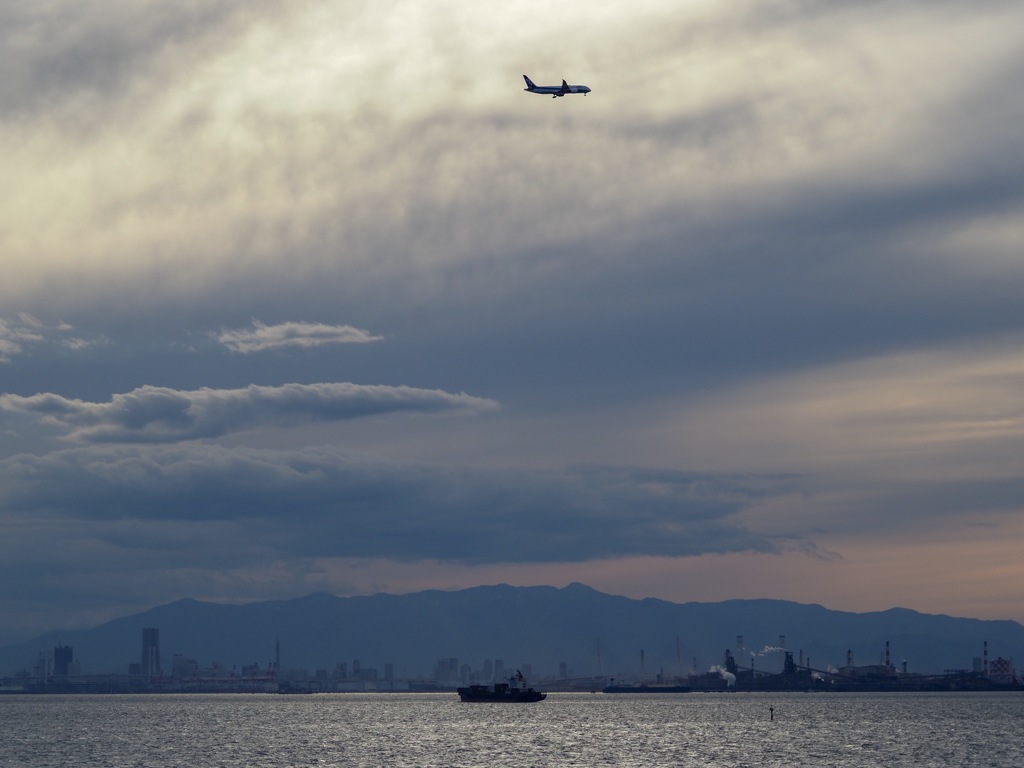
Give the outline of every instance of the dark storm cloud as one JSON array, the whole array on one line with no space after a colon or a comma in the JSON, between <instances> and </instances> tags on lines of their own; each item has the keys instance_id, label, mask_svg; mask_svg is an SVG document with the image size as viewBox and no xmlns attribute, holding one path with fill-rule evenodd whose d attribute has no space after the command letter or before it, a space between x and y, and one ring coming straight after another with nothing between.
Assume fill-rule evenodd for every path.
<instances>
[{"instance_id":1,"label":"dark storm cloud","mask_svg":"<svg viewBox=\"0 0 1024 768\"><path fill-rule=\"evenodd\" d=\"M400 386L360 385L349 383L324 383L320 384L289 384L277 387L251 385L242 389L224 390L205 388L194 391L182 391L164 387L144 386L125 394L115 394L109 403L86 402L50 393L42 393L27 397L9 394L0 395L0 410L35 416L48 425L66 431L68 439L83 442L165 443L216 437L266 426L293 426L314 421L336 421L395 412L434 413L445 411L479 412L497 408L494 401L462 394Z\"/></svg>"},{"instance_id":2,"label":"dark storm cloud","mask_svg":"<svg viewBox=\"0 0 1024 768\"><path fill-rule=\"evenodd\" d=\"M793 492L793 477L731 476L590 466L564 472L464 469L382 461L348 451L326 448L284 452L196 445L173 448L70 449L43 456L20 455L0 462L0 507L7 522L33 519L35 527L56 523L88 540L102 540L104 547L153 550L154 558L179 558L178 547L158 543L163 530L194 523L197 540L205 529L229 529L243 561L251 551L286 559L317 557L377 557L406 560L434 559L465 563L577 561L631 555L687 556L709 552L778 551L793 542L751 532L734 519L736 514L769 497ZM111 526L109 521L129 521L126 527ZM148 528L154 536L148 543L142 541Z\"/></svg>"}]
</instances>

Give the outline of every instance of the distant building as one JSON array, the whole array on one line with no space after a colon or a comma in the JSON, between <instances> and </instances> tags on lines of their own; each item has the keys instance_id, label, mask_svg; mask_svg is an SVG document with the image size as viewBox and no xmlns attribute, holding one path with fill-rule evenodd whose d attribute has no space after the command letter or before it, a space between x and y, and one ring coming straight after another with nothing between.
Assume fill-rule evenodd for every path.
<instances>
[{"instance_id":1,"label":"distant building","mask_svg":"<svg viewBox=\"0 0 1024 768\"><path fill-rule=\"evenodd\" d=\"M58 646L54 648L54 654L53 675L65 677L72 674L73 662L73 648L70 646Z\"/></svg>"},{"instance_id":2,"label":"distant building","mask_svg":"<svg viewBox=\"0 0 1024 768\"><path fill-rule=\"evenodd\" d=\"M159 638L159 628L143 628L142 633L142 643L141 674L147 677L159 677L161 673Z\"/></svg>"},{"instance_id":3,"label":"distant building","mask_svg":"<svg viewBox=\"0 0 1024 768\"><path fill-rule=\"evenodd\" d=\"M199 666L196 660L187 658L181 654L175 654L172 659L172 675L175 679L180 680L192 679L198 676L199 670Z\"/></svg>"},{"instance_id":4,"label":"distant building","mask_svg":"<svg viewBox=\"0 0 1024 768\"><path fill-rule=\"evenodd\" d=\"M435 680L442 683L456 683L459 679L458 658L450 657L439 659L435 668Z\"/></svg>"},{"instance_id":5,"label":"distant building","mask_svg":"<svg viewBox=\"0 0 1024 768\"><path fill-rule=\"evenodd\" d=\"M44 652L40 652L38 658L33 667L33 677L40 679L47 679L52 673L52 659L48 658Z\"/></svg>"},{"instance_id":6,"label":"distant building","mask_svg":"<svg viewBox=\"0 0 1024 768\"><path fill-rule=\"evenodd\" d=\"M261 669L258 662L251 665L243 665L241 669L241 676L244 678L262 678L267 676L267 672Z\"/></svg>"},{"instance_id":7,"label":"distant building","mask_svg":"<svg viewBox=\"0 0 1024 768\"><path fill-rule=\"evenodd\" d=\"M990 665L989 678L994 682L1001 684L1009 684L1016 680L1015 670L1012 660L1005 659L1001 657L997 657Z\"/></svg>"}]
</instances>

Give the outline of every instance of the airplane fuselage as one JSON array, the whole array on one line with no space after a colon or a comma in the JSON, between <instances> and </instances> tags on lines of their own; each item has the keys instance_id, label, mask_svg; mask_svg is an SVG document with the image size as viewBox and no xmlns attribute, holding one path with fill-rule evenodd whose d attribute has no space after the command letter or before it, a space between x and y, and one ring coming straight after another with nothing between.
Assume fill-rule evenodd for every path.
<instances>
[{"instance_id":1,"label":"airplane fuselage","mask_svg":"<svg viewBox=\"0 0 1024 768\"><path fill-rule=\"evenodd\" d=\"M524 90L534 94L550 95L555 98L571 94L577 94L581 93L585 95L592 90L586 85L570 85L563 79L561 85L555 86L537 86L527 75L523 76L527 86Z\"/></svg>"}]
</instances>

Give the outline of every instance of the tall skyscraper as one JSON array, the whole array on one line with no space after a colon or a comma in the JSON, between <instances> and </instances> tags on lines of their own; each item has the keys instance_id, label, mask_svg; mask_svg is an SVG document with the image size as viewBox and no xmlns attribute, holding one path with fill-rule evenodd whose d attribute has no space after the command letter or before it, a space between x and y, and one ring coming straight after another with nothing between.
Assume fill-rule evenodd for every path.
<instances>
[{"instance_id":1,"label":"tall skyscraper","mask_svg":"<svg viewBox=\"0 0 1024 768\"><path fill-rule=\"evenodd\" d=\"M142 633L142 647L141 670L142 675L149 677L157 677L161 675L159 640L159 628L143 628Z\"/></svg>"},{"instance_id":2,"label":"tall skyscraper","mask_svg":"<svg viewBox=\"0 0 1024 768\"><path fill-rule=\"evenodd\" d=\"M54 659L53 674L56 676L62 676L66 677L70 674L73 663L73 648L70 646L55 646L54 653Z\"/></svg>"}]
</instances>

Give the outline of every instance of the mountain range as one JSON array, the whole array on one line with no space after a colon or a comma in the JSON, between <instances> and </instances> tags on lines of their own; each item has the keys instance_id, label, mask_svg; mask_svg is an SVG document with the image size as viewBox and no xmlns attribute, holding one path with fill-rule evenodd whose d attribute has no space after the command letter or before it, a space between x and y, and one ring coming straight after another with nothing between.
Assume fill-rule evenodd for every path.
<instances>
[{"instance_id":1,"label":"mountain range","mask_svg":"<svg viewBox=\"0 0 1024 768\"><path fill-rule=\"evenodd\" d=\"M702 672L723 661L725 649L732 649L741 665L752 663L760 670L779 671L782 645L818 669L846 665L849 652L857 666L881 663L888 640L893 665L907 664L908 671L934 674L949 669L970 669L987 641L991 657L1024 658L1024 626L1014 621L994 621L926 614L901 608L865 613L834 611L818 605L766 599L679 604L657 599L634 599L602 593L579 583L562 588L497 585L458 590L346 597L318 593L295 599L232 605L183 599L86 630L55 631L0 650L0 675L14 675L60 645L71 646L82 673L127 672L129 664L140 660L143 627L158 627L163 669L169 670L172 655L180 654L207 668L217 661L227 666L270 665L279 647L282 669L331 670L339 663L379 669L390 663L397 677L430 677L440 658L452 658L481 670L486 660L502 660L506 669L529 665L535 677L555 675L564 662L571 678L591 676L636 677L643 673L685 674L694 666Z\"/></svg>"}]
</instances>

